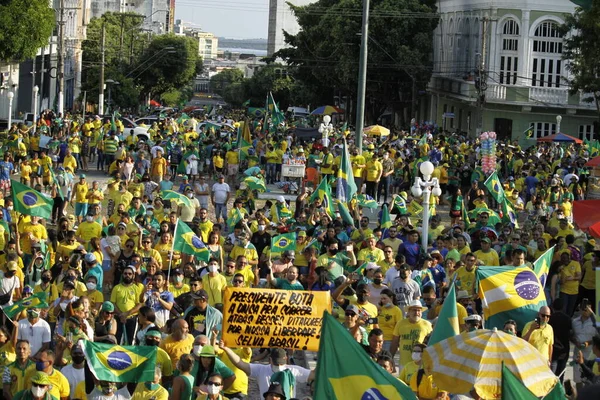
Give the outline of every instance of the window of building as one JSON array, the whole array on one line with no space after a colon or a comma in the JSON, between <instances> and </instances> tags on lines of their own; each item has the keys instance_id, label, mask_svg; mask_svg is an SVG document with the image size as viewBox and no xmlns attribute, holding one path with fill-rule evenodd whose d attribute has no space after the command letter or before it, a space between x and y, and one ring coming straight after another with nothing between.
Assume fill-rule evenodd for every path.
<instances>
[{"instance_id":1,"label":"window of building","mask_svg":"<svg viewBox=\"0 0 600 400\"><path fill-rule=\"evenodd\" d=\"M580 125L579 128L579 138L582 139L593 140L594 136L594 125L589 124L591 125Z\"/></svg>"},{"instance_id":2,"label":"window of building","mask_svg":"<svg viewBox=\"0 0 600 400\"><path fill-rule=\"evenodd\" d=\"M531 137L535 139L540 138L551 135L556 133L556 123L542 122L533 122L528 126L533 127L533 133Z\"/></svg>"},{"instance_id":3,"label":"window of building","mask_svg":"<svg viewBox=\"0 0 600 400\"><path fill-rule=\"evenodd\" d=\"M561 56L563 43L556 23L551 21L547 21L540 24L535 30L533 44L533 52L532 73L531 82L532 86L557 88L561 86L562 67L563 67Z\"/></svg>"},{"instance_id":4,"label":"window of building","mask_svg":"<svg viewBox=\"0 0 600 400\"><path fill-rule=\"evenodd\" d=\"M519 37L519 33L520 31L518 23L513 19L509 19L504 23L502 33L502 49L500 54L499 83L507 85L515 85L517 82L518 72L518 59Z\"/></svg>"}]
</instances>

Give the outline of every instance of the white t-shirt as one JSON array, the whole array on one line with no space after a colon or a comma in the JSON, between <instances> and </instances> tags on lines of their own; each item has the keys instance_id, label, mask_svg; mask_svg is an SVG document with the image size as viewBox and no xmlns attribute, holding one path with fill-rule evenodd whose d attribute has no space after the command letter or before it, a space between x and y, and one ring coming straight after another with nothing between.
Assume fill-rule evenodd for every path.
<instances>
[{"instance_id":1,"label":"white t-shirt","mask_svg":"<svg viewBox=\"0 0 600 400\"><path fill-rule=\"evenodd\" d=\"M51 332L49 324L44 320L40 319L33 325L26 319L18 320L18 328L19 326L18 337L19 340L28 340L31 350L31 355L35 355L42 347L43 343L51 343Z\"/></svg>"},{"instance_id":2,"label":"white t-shirt","mask_svg":"<svg viewBox=\"0 0 600 400\"><path fill-rule=\"evenodd\" d=\"M265 393L269 389L271 376L275 373L271 369L271 364L258 364L253 363L249 364L251 373L249 376L256 377L261 395ZM286 365L286 368L291 371L296 379L296 383L306 383L311 370L294 365ZM291 397L295 397L295 386L291 392Z\"/></svg>"},{"instance_id":3,"label":"white t-shirt","mask_svg":"<svg viewBox=\"0 0 600 400\"><path fill-rule=\"evenodd\" d=\"M188 206L183 203L179 206L180 208L180 219L186 223L191 222L196 214L196 210L200 208L200 204L198 200L199 199L193 198L189 200L192 202L192 206Z\"/></svg>"},{"instance_id":4,"label":"white t-shirt","mask_svg":"<svg viewBox=\"0 0 600 400\"><path fill-rule=\"evenodd\" d=\"M17 276L13 275L12 277L8 278L4 276L1 278L0 289L0 294L4 294L11 293L10 300L6 305L13 305L13 297L14 291L20 289L20 282Z\"/></svg>"},{"instance_id":5,"label":"white t-shirt","mask_svg":"<svg viewBox=\"0 0 600 400\"><path fill-rule=\"evenodd\" d=\"M70 389L70 393L74 394L77 385L81 382L85 380L85 368L78 369L74 368L73 364L69 364L61 369L61 373L65 376L69 383Z\"/></svg>"},{"instance_id":6,"label":"white t-shirt","mask_svg":"<svg viewBox=\"0 0 600 400\"><path fill-rule=\"evenodd\" d=\"M383 283L389 286L398 276L399 278L400 271L398 270L393 266L387 270L384 278Z\"/></svg>"},{"instance_id":7,"label":"white t-shirt","mask_svg":"<svg viewBox=\"0 0 600 400\"><path fill-rule=\"evenodd\" d=\"M215 183L212 187L212 193L214 193L214 200L216 204L225 204L227 198L227 194L230 192L230 188L228 184L226 183L221 184L219 183Z\"/></svg>"},{"instance_id":8,"label":"white t-shirt","mask_svg":"<svg viewBox=\"0 0 600 400\"><path fill-rule=\"evenodd\" d=\"M208 194L209 186L207 183L202 184L196 182L195 187L196 192L207 192ZM206 204L207 206L209 199L209 195L198 195L198 198L201 204Z\"/></svg>"}]
</instances>

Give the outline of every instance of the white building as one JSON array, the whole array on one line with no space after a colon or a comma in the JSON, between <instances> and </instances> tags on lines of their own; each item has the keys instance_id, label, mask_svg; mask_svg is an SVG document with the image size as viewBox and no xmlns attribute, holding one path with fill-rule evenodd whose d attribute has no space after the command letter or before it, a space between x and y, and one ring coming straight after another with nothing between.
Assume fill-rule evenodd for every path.
<instances>
[{"instance_id":1,"label":"white building","mask_svg":"<svg viewBox=\"0 0 600 400\"><path fill-rule=\"evenodd\" d=\"M564 22L564 15L574 11L576 5L566 0L440 0L440 22L435 32L434 45L434 70L429 86L429 114L418 116L423 120L432 120L452 131L458 130L476 134L480 117L483 131L496 131L500 138L511 138L525 142L531 141L523 134L529 127L533 127L533 139L555 133L557 129L557 115L561 115L560 131L581 138L590 138L594 131L594 122L597 118L594 104L584 102L585 94L569 95L569 88L564 78L568 77L566 62L562 59L563 41L556 27ZM477 75L483 53L484 73L482 89L478 94ZM479 94L486 95L481 109L477 100ZM487 45L483 49L484 37Z\"/></svg>"},{"instance_id":2,"label":"white building","mask_svg":"<svg viewBox=\"0 0 600 400\"><path fill-rule=\"evenodd\" d=\"M211 60L217 58L218 42L218 38L213 34L208 32L198 31L194 31L191 36L198 40L198 53L202 58L204 60Z\"/></svg>"},{"instance_id":3,"label":"white building","mask_svg":"<svg viewBox=\"0 0 600 400\"><path fill-rule=\"evenodd\" d=\"M92 0L91 12L93 18L100 18L105 12L122 13L133 12L141 15L145 17L142 24L142 29L151 31L155 34L160 34L173 32L174 28L175 0Z\"/></svg>"},{"instance_id":4,"label":"white building","mask_svg":"<svg viewBox=\"0 0 600 400\"><path fill-rule=\"evenodd\" d=\"M286 47L283 32L284 30L290 34L295 35L301 30L294 15L288 5L286 0L269 0L269 13L268 38L267 55L270 56L282 48ZM305 6L315 1L313 0L291 0L290 3L297 6Z\"/></svg>"}]
</instances>

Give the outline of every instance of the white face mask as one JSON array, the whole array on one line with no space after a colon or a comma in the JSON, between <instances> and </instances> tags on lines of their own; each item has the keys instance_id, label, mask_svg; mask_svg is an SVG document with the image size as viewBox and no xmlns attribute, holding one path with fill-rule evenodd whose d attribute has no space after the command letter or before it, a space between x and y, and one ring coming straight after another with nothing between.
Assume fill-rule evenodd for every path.
<instances>
[{"instance_id":1,"label":"white face mask","mask_svg":"<svg viewBox=\"0 0 600 400\"><path fill-rule=\"evenodd\" d=\"M187 196L190 198L194 198L192 197L194 196L192 192L190 192L190 194L189 192Z\"/></svg>"},{"instance_id":2,"label":"white face mask","mask_svg":"<svg viewBox=\"0 0 600 400\"><path fill-rule=\"evenodd\" d=\"M193 355L199 357L203 347L202 345L194 345L193 348Z\"/></svg>"},{"instance_id":3,"label":"white face mask","mask_svg":"<svg viewBox=\"0 0 600 400\"><path fill-rule=\"evenodd\" d=\"M46 390L46 388L38 387L33 386L31 389L33 396L38 398L43 396L45 394Z\"/></svg>"},{"instance_id":4,"label":"white face mask","mask_svg":"<svg viewBox=\"0 0 600 400\"><path fill-rule=\"evenodd\" d=\"M413 361L415 362L419 362L421 361L422 353L416 352L412 352L411 356Z\"/></svg>"},{"instance_id":5,"label":"white face mask","mask_svg":"<svg viewBox=\"0 0 600 400\"><path fill-rule=\"evenodd\" d=\"M218 265L209 265L208 268L209 272L218 272Z\"/></svg>"},{"instance_id":6,"label":"white face mask","mask_svg":"<svg viewBox=\"0 0 600 400\"><path fill-rule=\"evenodd\" d=\"M96 290L97 284L92 282L87 282L86 285L87 289L90 291Z\"/></svg>"},{"instance_id":7,"label":"white face mask","mask_svg":"<svg viewBox=\"0 0 600 400\"><path fill-rule=\"evenodd\" d=\"M215 395L219 394L221 388L220 386L210 385L211 384L207 385L207 391L209 395Z\"/></svg>"},{"instance_id":8,"label":"white face mask","mask_svg":"<svg viewBox=\"0 0 600 400\"><path fill-rule=\"evenodd\" d=\"M271 368L274 373L281 372L287 369L285 365L272 365Z\"/></svg>"},{"instance_id":9,"label":"white face mask","mask_svg":"<svg viewBox=\"0 0 600 400\"><path fill-rule=\"evenodd\" d=\"M87 216L86 219L87 222L91 222L93 221L93 217L91 216Z\"/></svg>"},{"instance_id":10,"label":"white face mask","mask_svg":"<svg viewBox=\"0 0 600 400\"><path fill-rule=\"evenodd\" d=\"M258 225L258 230L260 231L264 231L266 227L266 225Z\"/></svg>"},{"instance_id":11,"label":"white face mask","mask_svg":"<svg viewBox=\"0 0 600 400\"><path fill-rule=\"evenodd\" d=\"M8 206L7 209L8 211L12 211L13 210L13 206Z\"/></svg>"}]
</instances>

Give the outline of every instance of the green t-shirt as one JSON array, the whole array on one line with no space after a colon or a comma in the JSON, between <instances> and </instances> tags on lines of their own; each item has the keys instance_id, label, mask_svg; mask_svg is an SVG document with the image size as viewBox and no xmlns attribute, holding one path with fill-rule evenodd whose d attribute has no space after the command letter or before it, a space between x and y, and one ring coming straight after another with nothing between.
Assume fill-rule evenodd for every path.
<instances>
[{"instance_id":1,"label":"green t-shirt","mask_svg":"<svg viewBox=\"0 0 600 400\"><path fill-rule=\"evenodd\" d=\"M234 372L228 367L219 359L215 357L215 363L212 371L204 371L199 378L198 376L198 372L200 364L200 360L196 360L192 369L190 373L195 379L194 386L198 386L204 383L210 374L217 373L221 375L224 380L234 375ZM178 376L180 371L176 371L173 376Z\"/></svg>"},{"instance_id":2,"label":"green t-shirt","mask_svg":"<svg viewBox=\"0 0 600 400\"><path fill-rule=\"evenodd\" d=\"M300 282L296 281L295 283L291 283L286 279L281 278L277 278L276 281L275 287L279 289L288 290L304 290L303 286Z\"/></svg>"},{"instance_id":3,"label":"green t-shirt","mask_svg":"<svg viewBox=\"0 0 600 400\"><path fill-rule=\"evenodd\" d=\"M330 257L326 254L319 257L317 261L317 267L321 266L325 267L328 271L329 279L332 281L344 274L344 271L347 267L348 262L350 258L344 254L338 252L334 257ZM329 264L333 262L333 265L331 269L329 269Z\"/></svg>"}]
</instances>

